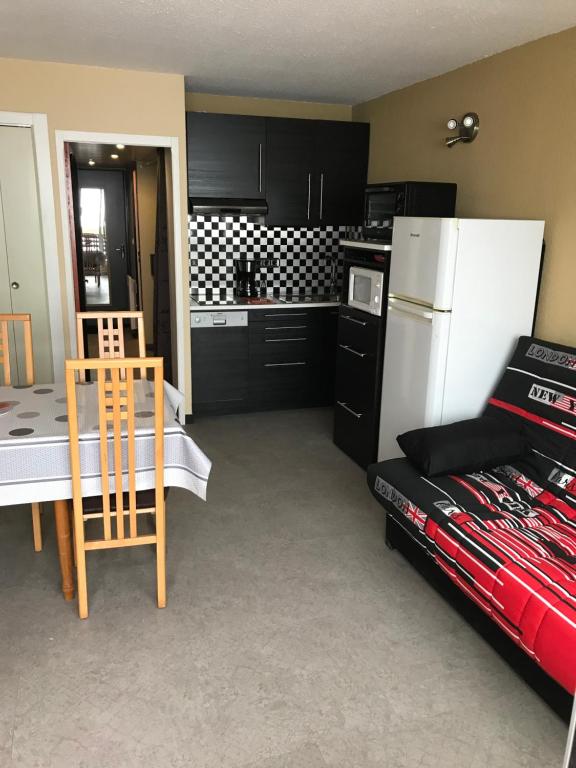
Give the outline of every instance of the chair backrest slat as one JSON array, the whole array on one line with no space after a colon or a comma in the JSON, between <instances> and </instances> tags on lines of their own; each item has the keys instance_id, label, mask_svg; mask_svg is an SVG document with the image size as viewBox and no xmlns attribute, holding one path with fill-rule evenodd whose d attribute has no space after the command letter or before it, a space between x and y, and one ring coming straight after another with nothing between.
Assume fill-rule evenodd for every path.
<instances>
[{"instance_id":1,"label":"chair backrest slat","mask_svg":"<svg viewBox=\"0 0 576 768\"><path fill-rule=\"evenodd\" d=\"M111 370L111 392L107 393L106 401L107 407L112 409L113 438L114 450L114 470L116 509L117 538L124 538L124 519L123 496L122 447L122 426L120 386L120 373L119 369L115 368Z\"/></svg>"},{"instance_id":2,"label":"chair backrest slat","mask_svg":"<svg viewBox=\"0 0 576 768\"><path fill-rule=\"evenodd\" d=\"M31 315L27 313L10 314L0 313L0 364L3 373L2 382L4 386L10 386L12 383L12 368L10 358L10 324L15 328L21 324L23 334L24 346L25 379L22 383L29 385L34 384L34 368L32 334Z\"/></svg>"},{"instance_id":3,"label":"chair backrest slat","mask_svg":"<svg viewBox=\"0 0 576 768\"><path fill-rule=\"evenodd\" d=\"M100 447L100 464L102 483L102 504L103 518L104 540L111 540L112 536L111 527L110 500L109 471L108 448L108 415L106 411L106 403L104 398L98 397L99 425ZM97 372L97 383L99 392L104 390L106 372L104 368L100 368Z\"/></svg>"},{"instance_id":4,"label":"chair backrest slat","mask_svg":"<svg viewBox=\"0 0 576 768\"><path fill-rule=\"evenodd\" d=\"M0 323L0 363L2 366L3 376L3 380L2 382L4 386L9 386L11 383L11 376L10 353L9 346L8 321L2 320Z\"/></svg>"},{"instance_id":5,"label":"chair backrest slat","mask_svg":"<svg viewBox=\"0 0 576 768\"><path fill-rule=\"evenodd\" d=\"M164 511L164 465L163 461L164 417L163 358L118 358L113 359L71 360L66 361L66 375L67 397L70 404L68 412L75 516L76 523L83 520L83 503L80 476L80 446L78 428L77 387L86 386L75 381L79 371L96 371L100 445L100 471L102 478L102 499L103 541L138 539L136 481L136 447L135 390L136 386L146 387L146 396L152 394L154 403L155 479L155 508ZM113 471L116 526L111 525L112 518L109 477ZM134 378L134 371L144 367L144 382ZM147 371L153 372L152 381L147 380ZM129 518L128 532L125 523L125 515ZM124 379L121 374L122 370L127 371Z\"/></svg>"},{"instance_id":6,"label":"chair backrest slat","mask_svg":"<svg viewBox=\"0 0 576 768\"><path fill-rule=\"evenodd\" d=\"M137 325L138 341L138 355L141 359L146 357L146 347L143 311L111 311L91 312L76 312L77 324L77 342L78 358L84 359L86 355L83 338L84 323L93 320L97 321L98 351L98 357L104 359L110 359L125 358L124 320L135 320ZM140 367L141 378L145 378L145 367Z\"/></svg>"},{"instance_id":7,"label":"chair backrest slat","mask_svg":"<svg viewBox=\"0 0 576 768\"><path fill-rule=\"evenodd\" d=\"M137 522L135 470L135 423L134 400L134 380L133 369L128 368L126 372L126 387L127 395L126 399L127 419L128 465L128 474L129 482L128 495L130 523L130 537L137 537Z\"/></svg>"}]
</instances>

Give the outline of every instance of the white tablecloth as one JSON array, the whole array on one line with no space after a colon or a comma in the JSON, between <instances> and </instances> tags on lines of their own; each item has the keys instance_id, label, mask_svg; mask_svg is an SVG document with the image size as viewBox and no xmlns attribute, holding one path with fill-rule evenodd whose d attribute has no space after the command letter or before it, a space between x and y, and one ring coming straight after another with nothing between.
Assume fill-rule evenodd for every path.
<instances>
[{"instance_id":1,"label":"white tablecloth","mask_svg":"<svg viewBox=\"0 0 576 768\"><path fill-rule=\"evenodd\" d=\"M0 402L10 401L13 406L8 412L0 415L0 506L72 498L65 388L63 383L24 387L0 387ZM186 488L205 500L211 462L176 420L175 415L184 397L173 387L165 382L164 415L164 485ZM83 496L101 495L97 391L96 384L77 384L82 482ZM153 394L151 382L135 380L136 458L136 490L154 488ZM127 470L126 444L123 440L123 468ZM111 473L110 486L114 491L114 479Z\"/></svg>"}]
</instances>

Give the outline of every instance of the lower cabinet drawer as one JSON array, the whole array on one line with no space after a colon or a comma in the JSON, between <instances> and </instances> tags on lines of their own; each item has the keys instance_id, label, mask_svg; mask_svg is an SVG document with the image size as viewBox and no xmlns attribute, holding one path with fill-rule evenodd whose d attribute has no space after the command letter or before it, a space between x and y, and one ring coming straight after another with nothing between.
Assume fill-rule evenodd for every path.
<instances>
[{"instance_id":1,"label":"lower cabinet drawer","mask_svg":"<svg viewBox=\"0 0 576 768\"><path fill-rule=\"evenodd\" d=\"M254 310L250 313L249 320L250 327L279 327L300 324L310 325L311 323L315 322L316 314L314 310L302 309L297 309L291 310L287 308L281 308L274 310Z\"/></svg>"},{"instance_id":2,"label":"lower cabinet drawer","mask_svg":"<svg viewBox=\"0 0 576 768\"><path fill-rule=\"evenodd\" d=\"M293 363L300 362L313 363L315 357L319 357L320 351L320 346L313 343L305 337L295 337L288 339L280 340L276 341L272 340L250 345L250 357L251 363L257 364L270 362L271 363Z\"/></svg>"},{"instance_id":3,"label":"lower cabinet drawer","mask_svg":"<svg viewBox=\"0 0 576 768\"><path fill-rule=\"evenodd\" d=\"M375 413L373 409L361 410L354 403L340 400L337 396L334 411L334 443L362 467L365 468L377 459L377 426L375 422Z\"/></svg>"},{"instance_id":4,"label":"lower cabinet drawer","mask_svg":"<svg viewBox=\"0 0 576 768\"><path fill-rule=\"evenodd\" d=\"M335 394L341 398L352 399L356 402L372 406L375 399L377 389L376 364L374 357L367 357L360 358L352 355L340 346L337 349Z\"/></svg>"}]
</instances>

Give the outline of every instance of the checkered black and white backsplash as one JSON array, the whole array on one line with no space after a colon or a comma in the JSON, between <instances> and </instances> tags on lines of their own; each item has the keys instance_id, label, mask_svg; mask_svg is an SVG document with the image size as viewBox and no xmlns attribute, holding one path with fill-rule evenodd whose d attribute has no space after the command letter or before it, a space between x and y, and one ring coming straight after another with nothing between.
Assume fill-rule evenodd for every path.
<instances>
[{"instance_id":1,"label":"checkered black and white backsplash","mask_svg":"<svg viewBox=\"0 0 576 768\"><path fill-rule=\"evenodd\" d=\"M266 277L268 292L316 292L328 291L330 284L332 258L338 258L338 282L341 275L341 253L337 242L351 233L349 228L329 226L309 229L301 228L267 227L243 217L189 216L188 235L190 266L190 293L219 292L232 292L234 287L234 258L273 258L279 260L276 266L260 270L259 278Z\"/></svg>"}]
</instances>

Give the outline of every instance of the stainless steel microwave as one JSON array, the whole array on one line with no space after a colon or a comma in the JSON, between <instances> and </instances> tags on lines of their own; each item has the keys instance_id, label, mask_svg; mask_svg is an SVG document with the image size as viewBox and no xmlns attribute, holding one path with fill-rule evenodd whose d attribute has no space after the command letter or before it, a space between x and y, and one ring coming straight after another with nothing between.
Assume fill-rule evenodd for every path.
<instances>
[{"instance_id":1,"label":"stainless steel microwave","mask_svg":"<svg viewBox=\"0 0 576 768\"><path fill-rule=\"evenodd\" d=\"M385 276L383 272L363 267L355 266L350 266L349 271L347 305L351 307L368 313L374 315L381 316L383 312Z\"/></svg>"}]
</instances>

